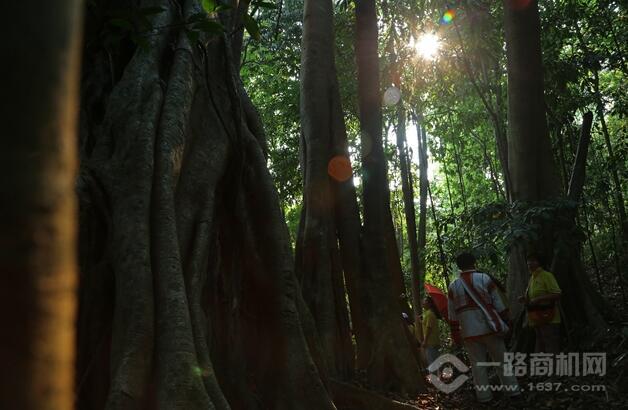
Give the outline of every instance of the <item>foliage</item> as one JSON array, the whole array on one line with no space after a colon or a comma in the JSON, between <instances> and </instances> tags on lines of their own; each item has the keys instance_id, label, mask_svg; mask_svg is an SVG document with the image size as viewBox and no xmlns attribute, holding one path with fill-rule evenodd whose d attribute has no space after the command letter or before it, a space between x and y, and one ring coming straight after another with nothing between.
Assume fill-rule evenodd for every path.
<instances>
[{"instance_id":1,"label":"foliage","mask_svg":"<svg viewBox=\"0 0 628 410\"><path fill-rule=\"evenodd\" d=\"M559 247L591 242L582 252L592 270L594 251L599 266L616 269L621 246L609 172L614 167L619 173L626 198L628 170L628 141L626 130L626 52L627 37L625 4L611 0L555 0L540 2L548 120L554 150L566 192L576 151L582 114L588 110L596 112L584 191L585 202L575 205L561 200L538 204L508 203L503 169L496 143L496 136L500 131L507 139L507 85L501 3L484 0L464 0L453 2L438 0L389 0L379 3L381 76L382 92L393 85L401 90L403 108L409 115L408 129L414 128L414 115L428 133L430 187L433 195L435 220L428 200L428 233L427 244L428 280L441 281L442 271L436 228L440 229L444 250L448 260L462 248L472 248L479 255L481 264L496 273L505 274L507 249L514 243L534 238L540 222L551 220L557 231L556 242ZM258 43L248 42L242 69L246 84L262 114L271 145L270 164L288 216L299 206L301 185L299 166L299 76L301 0L284 0L277 9L258 11L261 39ZM337 64L341 95L359 189L359 149L354 39L353 1L335 1ZM392 212L405 272L410 272L399 170L393 132L388 130L387 153ZM442 44L436 60L421 59L412 45L424 33L436 33ZM610 163L597 108L600 101L616 162ZM385 129L392 130L396 120L397 105L383 108ZM574 232L564 232L565 218L577 205L578 229ZM412 163L415 198L418 204L418 163ZM442 17L448 9L454 14L453 22L446 22ZM416 152L416 141L410 140L410 148Z\"/></svg>"},{"instance_id":2,"label":"foliage","mask_svg":"<svg viewBox=\"0 0 628 410\"><path fill-rule=\"evenodd\" d=\"M258 10L260 25L260 41L254 43L246 39L241 66L241 73L247 89L254 103L260 112L267 134L270 155L269 166L277 184L284 210L293 212L301 198L302 180L300 169L299 148L300 131L299 114L299 75L302 2L295 0L285 0L282 7L275 9L263 7Z\"/></svg>"}]
</instances>

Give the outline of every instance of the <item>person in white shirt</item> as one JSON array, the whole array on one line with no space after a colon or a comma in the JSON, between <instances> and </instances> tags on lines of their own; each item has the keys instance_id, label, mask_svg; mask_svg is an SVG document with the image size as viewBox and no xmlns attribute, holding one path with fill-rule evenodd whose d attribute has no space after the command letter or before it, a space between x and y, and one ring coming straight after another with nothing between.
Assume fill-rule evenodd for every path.
<instances>
[{"instance_id":1,"label":"person in white shirt","mask_svg":"<svg viewBox=\"0 0 628 410\"><path fill-rule=\"evenodd\" d=\"M520 396L520 390L515 376L504 376L504 354L506 350L503 336L508 329L509 313L498 291L495 283L487 274L475 271L476 258L470 253L464 252L457 256L456 261L458 268L462 271L459 277L449 286L448 295L448 304L449 318L453 329L460 328L464 347L468 354L471 362L473 379L477 400L484 403L492 400L492 393L489 386L487 367L499 363L496 369L502 384L502 391L506 396L515 397Z\"/></svg>"}]
</instances>

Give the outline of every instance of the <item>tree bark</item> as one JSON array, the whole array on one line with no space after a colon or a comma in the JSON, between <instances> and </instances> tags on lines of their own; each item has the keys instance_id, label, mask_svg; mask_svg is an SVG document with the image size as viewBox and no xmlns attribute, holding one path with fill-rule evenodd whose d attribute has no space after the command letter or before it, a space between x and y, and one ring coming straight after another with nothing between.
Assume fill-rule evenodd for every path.
<instances>
[{"instance_id":1,"label":"tree bark","mask_svg":"<svg viewBox=\"0 0 628 410\"><path fill-rule=\"evenodd\" d=\"M552 155L546 119L543 83L543 73L540 38L540 25L537 0L530 1L522 10L511 0L504 0L505 31L507 44L509 141L509 169L513 187L513 199L518 200L533 201L543 198L557 197L559 182Z\"/></svg>"},{"instance_id":2,"label":"tree bark","mask_svg":"<svg viewBox=\"0 0 628 410\"><path fill-rule=\"evenodd\" d=\"M419 171L420 209L418 235L418 242L420 257L419 256L420 282L420 289L422 290L424 284L426 273L426 256L427 234L427 213L428 181L428 172L427 135L425 127L421 126L421 134L416 136L420 139L418 146L419 146L419 159L420 157Z\"/></svg>"},{"instance_id":3,"label":"tree bark","mask_svg":"<svg viewBox=\"0 0 628 410\"><path fill-rule=\"evenodd\" d=\"M112 45L99 44L97 34L85 51L81 124L81 160L79 190L81 209L81 321L78 330L79 356L77 380L85 380L77 394L82 408L108 408L229 409L335 409L313 357L319 353L306 343L312 327L295 275L290 238L264 158L264 139L245 105L247 96L241 85L229 35L203 34L194 42L177 22L202 12L198 1L188 0L180 4L162 0L142 3L142 7L159 6L163 11L151 17L152 27L172 27L151 32L144 47L137 47L127 37ZM102 379L92 373L105 369L90 364L109 354L111 359L108 397L89 396ZM105 22L97 17L113 12L111 3L95 2L86 26L89 33L101 33ZM93 302L103 290L94 284L111 274L111 298L97 309ZM94 340L105 339L104 348L98 349ZM104 323L103 328L88 327L86 323ZM106 328L113 329L109 347ZM112 313L106 309L107 302L113 305Z\"/></svg>"},{"instance_id":4,"label":"tree bark","mask_svg":"<svg viewBox=\"0 0 628 410\"><path fill-rule=\"evenodd\" d=\"M559 183L554 166L546 120L543 84L543 74L540 35L540 24L537 1L533 0L523 8L514 0L504 0L504 23L507 51L508 89L508 160L512 191L511 196L514 201L534 202L543 199L550 199L558 196ZM510 300L514 300L525 292L528 274L523 243L513 247L510 253L508 285ZM539 248L548 250L547 260L551 257L551 248L545 231L545 245ZM515 304L512 309L518 314L521 305Z\"/></svg>"},{"instance_id":5,"label":"tree bark","mask_svg":"<svg viewBox=\"0 0 628 410\"><path fill-rule=\"evenodd\" d=\"M336 138L347 141L341 106L333 103L340 100L336 77L334 54L333 4L331 0L319 1L305 0L304 7L301 76L301 89L302 151L304 155L304 214L301 238L297 243L299 257L296 268L301 279L303 295L315 321L325 358L326 366L331 376L347 380L352 374L354 362L342 270L341 252L338 246L338 241L335 214L335 202L333 184L352 180L353 175L348 155L343 152L335 156L334 147Z\"/></svg>"},{"instance_id":6,"label":"tree bark","mask_svg":"<svg viewBox=\"0 0 628 410\"><path fill-rule=\"evenodd\" d=\"M384 240L387 228L391 223L387 197L386 159L384 155L382 137L382 116L379 83L378 38L376 8L374 0L358 0L356 4L356 54L358 70L358 85L359 111L362 145L363 179L364 227L363 233L365 253L364 264L371 298L369 317L369 326L376 341L369 353L369 365L367 373L370 384L384 390L394 389L410 393L415 393L423 389L418 366L405 333L397 301L390 284L393 279L389 259L391 254L386 247L392 242Z\"/></svg>"},{"instance_id":7,"label":"tree bark","mask_svg":"<svg viewBox=\"0 0 628 410\"><path fill-rule=\"evenodd\" d=\"M76 260L76 219L77 209L74 181L76 169L76 143L81 27L81 4L76 0L39 4L37 12L33 12L32 4L17 2L8 3L2 12L11 17L1 41L6 64L2 70L4 81L3 94L7 102L3 107L1 117L5 135L0 148L0 169L2 177L0 184L0 268L3 274L0 289L0 321L3 327L0 355L3 370L0 382L0 407L8 409L51 409L72 408L74 402L73 377L77 271Z\"/></svg>"},{"instance_id":8,"label":"tree bark","mask_svg":"<svg viewBox=\"0 0 628 410\"><path fill-rule=\"evenodd\" d=\"M411 266L411 286L412 306L414 314L414 324L420 323L421 307L421 291L422 273L420 269L419 252L419 244L417 238L416 213L414 203L414 193L410 175L411 171L409 157L407 156L406 123L406 117L404 108L400 100L397 107L397 122L396 139L399 158L401 176L404 210Z\"/></svg>"},{"instance_id":9,"label":"tree bark","mask_svg":"<svg viewBox=\"0 0 628 410\"><path fill-rule=\"evenodd\" d=\"M504 0L504 20L507 48L509 127L509 161L513 200L526 202L533 205L538 201L557 199L560 195L560 182L553 158L546 118L543 85L543 73L540 38L540 24L537 1L533 0L524 6L514 0ZM604 321L598 320L599 298L591 293L587 287L578 247L573 248L571 254L562 247L557 248L554 255L554 242L557 238L550 221L544 223L538 233L540 239L530 244L518 244L512 248L510 255L510 270L508 280L510 299L514 300L525 291L528 274L524 259L525 245L545 254L545 259L554 261L552 268L563 291L561 299L566 311L565 320L572 329L583 329L586 325L598 326ZM570 189L579 200L578 190L584 180L583 168L577 168ZM585 167L581 158L577 167ZM585 308L587 312L583 313L581 308ZM520 310L519 304L514 310Z\"/></svg>"}]
</instances>

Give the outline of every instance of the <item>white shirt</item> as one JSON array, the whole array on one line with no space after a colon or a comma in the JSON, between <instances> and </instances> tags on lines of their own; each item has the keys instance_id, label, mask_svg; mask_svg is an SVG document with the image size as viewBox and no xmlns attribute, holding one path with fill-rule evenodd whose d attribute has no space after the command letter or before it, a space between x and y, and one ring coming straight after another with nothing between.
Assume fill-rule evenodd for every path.
<instances>
[{"instance_id":1,"label":"white shirt","mask_svg":"<svg viewBox=\"0 0 628 410\"><path fill-rule=\"evenodd\" d=\"M448 294L448 308L450 321L460 323L462 337L467 338L476 337L494 333L488 323L488 319L484 313L467 293L462 283L462 276L471 274L471 282L477 293L489 308L492 307L498 312L503 312L506 308L493 281L486 273L476 272L469 273L465 271L454 282L450 284Z\"/></svg>"}]
</instances>

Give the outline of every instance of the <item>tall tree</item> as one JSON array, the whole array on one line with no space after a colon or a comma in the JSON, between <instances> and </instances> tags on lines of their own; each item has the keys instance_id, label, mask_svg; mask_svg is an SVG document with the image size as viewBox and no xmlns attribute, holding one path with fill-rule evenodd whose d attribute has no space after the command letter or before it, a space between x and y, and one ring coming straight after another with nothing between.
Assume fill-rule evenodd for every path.
<instances>
[{"instance_id":1,"label":"tall tree","mask_svg":"<svg viewBox=\"0 0 628 410\"><path fill-rule=\"evenodd\" d=\"M302 284L303 295L314 318L322 346L326 366L332 376L347 378L353 373L354 361L343 276L343 256L345 261L346 282L352 284L350 296L353 301L352 310L356 310L353 319L354 327L360 328L359 304L355 281L359 279L359 262L354 257L359 254L359 218L355 193L352 186L353 174L347 150L346 134L335 68L334 50L333 1L305 0L304 9L301 74L302 166L304 177L304 202L296 249L297 255L296 270ZM337 223L347 225L339 218L343 207L354 212L349 217L355 224L345 231L339 243ZM338 189L350 189L349 196L338 196ZM357 330L358 343L362 343L362 333ZM351 202L340 203L345 198ZM353 236L349 241L345 235Z\"/></svg>"},{"instance_id":2,"label":"tall tree","mask_svg":"<svg viewBox=\"0 0 628 410\"><path fill-rule=\"evenodd\" d=\"M411 274L411 292L415 326L419 325L422 306L421 303L421 284L423 280L424 270L421 270L420 257L420 248L417 236L416 211L414 204L414 191L411 179L411 174L410 159L408 155L406 132L407 120L406 122L405 108L400 100L397 107L397 119L396 140L400 167L403 198L403 204L410 256Z\"/></svg>"},{"instance_id":3,"label":"tall tree","mask_svg":"<svg viewBox=\"0 0 628 410\"><path fill-rule=\"evenodd\" d=\"M540 25L537 0L527 1L504 0L504 25L507 48L508 96L509 173L511 179L512 199L531 202L558 197L559 181L555 172L546 119L543 85L543 71L540 38ZM511 300L524 293L528 275L524 259L524 250L517 245L510 254L509 290L511 294ZM550 253L546 258L552 258Z\"/></svg>"},{"instance_id":4,"label":"tall tree","mask_svg":"<svg viewBox=\"0 0 628 410\"><path fill-rule=\"evenodd\" d=\"M3 65L2 74L4 79L3 94L9 103L0 110L5 135L0 146L0 170L3 176L0 185L0 268L2 272L0 288L0 321L3 327L3 336L0 342L0 358L3 368L0 384L0 407L8 409L57 409L74 407L73 375L77 269L76 264L76 210L75 185L79 71L80 63L81 1L70 0L42 3L34 13L31 4L22 2L7 3L2 12L13 17L5 24L5 32L0 41L7 64Z\"/></svg>"},{"instance_id":5,"label":"tall tree","mask_svg":"<svg viewBox=\"0 0 628 410\"><path fill-rule=\"evenodd\" d=\"M379 72L377 14L374 0L358 0L355 7L356 21L356 56L358 71L358 89L363 175L364 228L363 233L365 254L363 259L365 266L365 276L372 295L376 295L377 304L370 304L369 327L377 339L369 354L370 360L367 372L370 383L378 387L392 388L414 393L422 389L422 384L418 369L418 364L414 358L409 341L405 335L397 298L390 286L392 279L390 246L394 245L395 241L385 240L386 233L392 223L389 205L386 169L386 160L383 149L382 132L382 117Z\"/></svg>"},{"instance_id":6,"label":"tall tree","mask_svg":"<svg viewBox=\"0 0 628 410\"><path fill-rule=\"evenodd\" d=\"M557 199L561 196L559 177L552 154L545 110L542 57L540 38L541 34L537 1L504 0L504 22L507 48L509 141L509 167L512 183L512 199L533 205L539 201ZM553 268L563 292L563 305L573 328L585 324L595 325L601 323L593 295L582 268L579 252L566 252L564 248L555 247L556 233L551 220L542 223L538 240L527 245L545 253L545 258L548 262L554 258ZM510 253L509 291L512 300L524 293L528 275L525 263L523 245L517 244ZM581 159L577 169L583 173L585 160ZM579 200L579 194L573 194L573 200ZM584 179L584 173L579 178Z\"/></svg>"},{"instance_id":7,"label":"tall tree","mask_svg":"<svg viewBox=\"0 0 628 410\"><path fill-rule=\"evenodd\" d=\"M220 31L236 18L243 19L255 37L255 27L237 7L221 13L209 6L220 3L191 0L176 2L157 0L119 5L111 2L90 2L85 55L81 127L81 162L79 188L81 211L81 275L78 378L80 382L79 405L85 407L136 408L153 403L160 408L202 409L215 408L331 409L335 408L309 352L304 333L309 316L296 280L290 239L264 156L265 143L256 119L246 107L248 97L241 84L233 54L238 36ZM107 396L91 394L95 384L109 384ZM99 359L110 356L109 364Z\"/></svg>"},{"instance_id":8,"label":"tall tree","mask_svg":"<svg viewBox=\"0 0 628 410\"><path fill-rule=\"evenodd\" d=\"M419 257L420 287L423 287L426 274L426 257L427 235L427 208L428 186L428 175L427 132L424 124L421 124L420 128L421 134L417 133L419 152L419 210L418 239ZM416 118L420 121L424 120L420 113ZM417 131L419 131L419 124L417 124Z\"/></svg>"}]
</instances>

